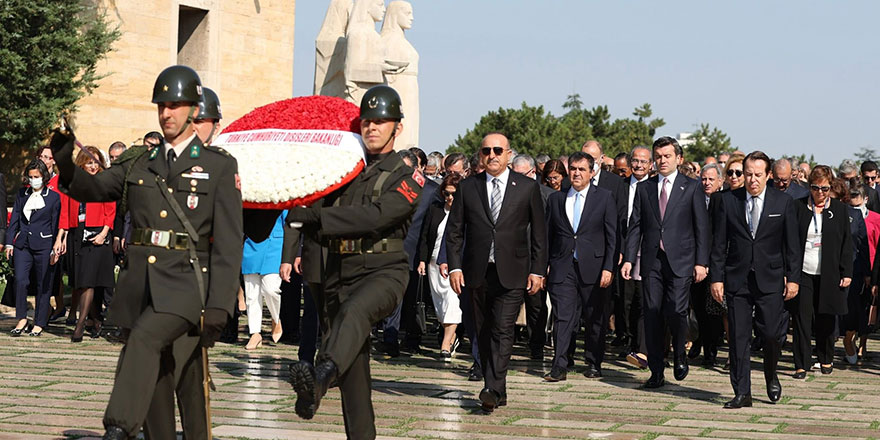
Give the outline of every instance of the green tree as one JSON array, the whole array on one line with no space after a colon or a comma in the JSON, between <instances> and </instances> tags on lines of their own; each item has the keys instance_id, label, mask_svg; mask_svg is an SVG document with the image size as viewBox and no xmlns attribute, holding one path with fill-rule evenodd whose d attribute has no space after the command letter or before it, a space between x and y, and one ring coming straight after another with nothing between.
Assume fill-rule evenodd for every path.
<instances>
[{"instance_id":1,"label":"green tree","mask_svg":"<svg viewBox=\"0 0 880 440\"><path fill-rule=\"evenodd\" d=\"M101 77L96 70L97 62L104 57L120 34L118 30L110 28L103 11L94 6L94 2L78 0L4 0L0 6L0 60L4 60L0 73L0 171L7 175L7 183L15 183L28 157L32 156L32 149L41 143L62 114L74 111L78 100L95 89Z\"/></svg>"},{"instance_id":2,"label":"green tree","mask_svg":"<svg viewBox=\"0 0 880 440\"><path fill-rule=\"evenodd\" d=\"M580 98L580 94L576 93L567 96L566 101L562 104L563 109L569 110L573 110L577 111L582 110L583 106L583 102Z\"/></svg>"},{"instance_id":3,"label":"green tree","mask_svg":"<svg viewBox=\"0 0 880 440\"><path fill-rule=\"evenodd\" d=\"M869 147L862 147L859 152L855 153L855 160L860 164L866 161L872 161L876 162L880 161L880 157L874 149Z\"/></svg>"},{"instance_id":4,"label":"green tree","mask_svg":"<svg viewBox=\"0 0 880 440\"><path fill-rule=\"evenodd\" d=\"M692 136L694 143L686 147L685 152L687 160L702 162L707 156L715 156L721 153L735 151L731 146L731 141L728 135L716 127L712 127L707 123L702 123Z\"/></svg>"},{"instance_id":5,"label":"green tree","mask_svg":"<svg viewBox=\"0 0 880 440\"><path fill-rule=\"evenodd\" d=\"M559 131L560 121L551 114L545 111L544 106L532 107L523 102L519 109L508 109L500 108L483 116L477 124L463 135L459 135L447 151L471 154L477 151L485 134L495 131L504 133L510 141L511 147L519 153L527 153L533 155L540 153L545 153L553 157L569 150L559 144L560 135L565 131Z\"/></svg>"}]
</instances>

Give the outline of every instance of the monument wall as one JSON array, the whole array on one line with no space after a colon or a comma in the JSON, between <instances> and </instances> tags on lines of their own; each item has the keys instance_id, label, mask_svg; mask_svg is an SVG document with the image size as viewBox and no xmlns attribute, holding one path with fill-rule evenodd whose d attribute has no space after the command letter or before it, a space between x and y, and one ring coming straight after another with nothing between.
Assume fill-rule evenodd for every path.
<instances>
[{"instance_id":1,"label":"monument wall","mask_svg":"<svg viewBox=\"0 0 880 440\"><path fill-rule=\"evenodd\" d=\"M213 89L220 97L225 124L260 105L292 96L295 0L92 0L106 10L108 19L118 26L122 33L113 50L99 65L99 72L107 75L93 93L78 102L79 109L72 119L78 138L84 143L94 145L105 151L112 141L119 140L129 144L150 131L159 131L155 105L149 103L155 78L162 69L172 64L187 64L197 70L204 85Z\"/></svg>"}]
</instances>

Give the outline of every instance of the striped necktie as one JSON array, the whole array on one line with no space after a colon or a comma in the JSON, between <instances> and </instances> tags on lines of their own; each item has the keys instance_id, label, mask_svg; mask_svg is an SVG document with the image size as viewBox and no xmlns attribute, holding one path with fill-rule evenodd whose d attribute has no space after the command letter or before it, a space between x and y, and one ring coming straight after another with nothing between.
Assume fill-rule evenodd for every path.
<instances>
[{"instance_id":1,"label":"striped necktie","mask_svg":"<svg viewBox=\"0 0 880 440\"><path fill-rule=\"evenodd\" d=\"M493 223L496 223L500 212L502 199L501 196L500 180L497 178L492 178L492 188L490 204L490 211ZM489 261L494 263L495 259L494 258L495 253L494 250L494 236L490 248Z\"/></svg>"}]
</instances>

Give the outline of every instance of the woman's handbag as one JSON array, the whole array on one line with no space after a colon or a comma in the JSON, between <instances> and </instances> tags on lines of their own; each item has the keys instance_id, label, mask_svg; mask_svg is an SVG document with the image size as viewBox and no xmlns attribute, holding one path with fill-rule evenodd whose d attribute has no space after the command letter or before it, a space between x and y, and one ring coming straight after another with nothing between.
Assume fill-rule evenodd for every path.
<instances>
[{"instance_id":1,"label":"woman's handbag","mask_svg":"<svg viewBox=\"0 0 880 440\"><path fill-rule=\"evenodd\" d=\"M423 298L424 280L423 275L419 275L415 311L415 322L422 335L426 334L427 324L425 305Z\"/></svg>"}]
</instances>

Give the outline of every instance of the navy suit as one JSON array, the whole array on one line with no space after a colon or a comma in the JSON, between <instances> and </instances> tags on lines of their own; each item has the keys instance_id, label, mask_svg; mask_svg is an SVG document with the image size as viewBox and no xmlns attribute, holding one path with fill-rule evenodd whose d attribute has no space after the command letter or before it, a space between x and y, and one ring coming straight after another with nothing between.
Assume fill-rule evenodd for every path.
<instances>
[{"instance_id":1,"label":"navy suit","mask_svg":"<svg viewBox=\"0 0 880 440\"><path fill-rule=\"evenodd\" d=\"M680 357L684 357L688 328L689 292L695 265L708 266L709 258L710 225L706 208L705 195L699 182L678 173L668 188L668 202L662 221L659 206L659 176L654 176L637 185L625 248L625 262L634 263L640 250L640 275L643 281L643 304L648 361L652 374L662 374L664 367L664 316L673 338L674 353ZM660 248L662 239L666 251Z\"/></svg>"},{"instance_id":2,"label":"navy suit","mask_svg":"<svg viewBox=\"0 0 880 440\"><path fill-rule=\"evenodd\" d=\"M755 237L752 237L746 217L747 207L747 194L745 188L722 192L713 198L712 209L713 238L709 276L711 283L722 282L728 307L731 385L737 395L750 394L750 338L752 330L752 317L754 313L758 335L763 337L764 374L767 380L774 378L780 350L780 337L784 329L780 324L783 313L784 280L797 283L801 276L804 242L799 239L798 215L794 201L789 195L767 186Z\"/></svg>"},{"instance_id":3,"label":"navy suit","mask_svg":"<svg viewBox=\"0 0 880 440\"><path fill-rule=\"evenodd\" d=\"M25 319L27 308L27 294L31 270L35 271L36 292L35 325L43 328L48 324L49 302L51 296L50 267L50 256L57 232L61 207L60 196L49 188L43 188L41 193L45 206L32 212L29 220L24 216L23 209L33 190L29 187L20 189L15 201L6 236L6 244L14 247L13 262L15 277L16 319Z\"/></svg>"},{"instance_id":4,"label":"navy suit","mask_svg":"<svg viewBox=\"0 0 880 440\"><path fill-rule=\"evenodd\" d=\"M598 287L602 271L613 272L616 261L617 208L611 191L595 186L590 186L583 204L579 222L575 231L566 210L567 193L560 192L551 194L548 200L546 213L549 249L548 289L551 301L554 324L553 332L555 353L553 366L565 370L569 362L569 348L582 318L586 327L585 342L586 360L601 371L601 364L604 358L606 328L604 314L608 289ZM578 259L574 258L576 249Z\"/></svg>"}]
</instances>

